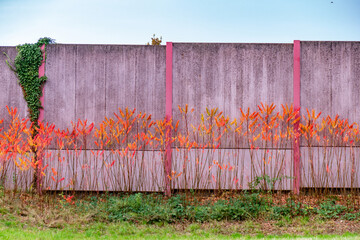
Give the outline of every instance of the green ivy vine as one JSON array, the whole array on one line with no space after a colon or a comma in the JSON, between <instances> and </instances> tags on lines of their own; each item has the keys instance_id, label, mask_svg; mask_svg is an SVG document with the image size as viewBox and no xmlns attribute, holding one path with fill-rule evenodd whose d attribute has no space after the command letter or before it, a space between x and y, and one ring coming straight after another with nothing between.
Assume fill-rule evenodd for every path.
<instances>
[{"instance_id":1,"label":"green ivy vine","mask_svg":"<svg viewBox=\"0 0 360 240\"><path fill-rule=\"evenodd\" d=\"M45 37L38 40L38 42L33 44L28 44L18 45L16 48L18 53L13 62L11 60L8 55L4 53L8 58L7 63L10 69L14 71L19 81L19 85L20 85L23 91L24 98L27 104L29 113L29 117L31 121L36 126L38 126L38 122L41 106L40 98L42 95L42 88L48 77L44 76L39 78L39 67L41 66L43 59L43 53L40 47L45 44L45 50L47 45L54 42L54 40L50 38Z\"/></svg>"},{"instance_id":2,"label":"green ivy vine","mask_svg":"<svg viewBox=\"0 0 360 240\"><path fill-rule=\"evenodd\" d=\"M44 51L46 52L46 47L49 43L54 43L53 39L45 37L38 40L38 42L33 44L28 44L18 45L16 48L18 53L13 62L8 55L4 53L7 57L6 63L16 75L19 81L18 81L23 91L24 98L27 103L29 113L29 117L32 123L32 137L36 136L38 132L37 130L39 126L38 122L40 111L42 107L40 99L42 95L42 88L47 79L47 76L39 77L39 68L42 64ZM32 147L31 150L35 156L36 171L34 171L33 184L37 189L40 195L41 193L41 175L40 173L41 165L37 165L38 161L39 161L36 147ZM45 48L42 52L41 48L45 44Z\"/></svg>"}]
</instances>

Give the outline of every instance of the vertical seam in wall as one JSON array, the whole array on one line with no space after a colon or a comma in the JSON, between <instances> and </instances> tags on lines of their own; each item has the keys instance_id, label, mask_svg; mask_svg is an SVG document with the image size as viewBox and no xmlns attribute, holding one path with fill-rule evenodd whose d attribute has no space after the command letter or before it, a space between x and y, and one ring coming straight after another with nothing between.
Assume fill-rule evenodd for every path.
<instances>
[{"instance_id":1,"label":"vertical seam in wall","mask_svg":"<svg viewBox=\"0 0 360 240\"><path fill-rule=\"evenodd\" d=\"M77 69L78 53L78 46L76 46L75 57L74 69L75 81L75 87L74 94L75 106L74 111L75 109L74 116L75 117L74 121L76 121L77 117L77 101L76 97L77 93L76 95L77 87Z\"/></svg>"},{"instance_id":2,"label":"vertical seam in wall","mask_svg":"<svg viewBox=\"0 0 360 240\"><path fill-rule=\"evenodd\" d=\"M154 59L153 63L153 67L154 73L153 71L154 76L153 74L153 79L156 79L157 73L157 68L156 70L157 62L157 58L158 60L157 55L158 51L155 50L158 50L154 48L153 51L153 55ZM157 105L156 102L156 95L155 95L156 93L154 87L152 90L152 98L153 96L151 103L151 108L154 109L154 105L156 106ZM155 80L156 82L157 84L157 80ZM156 108L156 112L158 112L157 110ZM158 105L161 106L161 104ZM148 111L148 109L145 110Z\"/></svg>"},{"instance_id":3,"label":"vertical seam in wall","mask_svg":"<svg viewBox=\"0 0 360 240\"><path fill-rule=\"evenodd\" d=\"M167 42L166 45L166 84L165 88L166 94L166 104L165 108L166 120L171 120L172 118L172 97L173 93L172 84L172 74L173 68L172 70L173 52L173 43L171 42ZM166 147L166 151L165 174L169 175L168 176L164 176L165 178L165 195L170 196L171 194L171 182L168 177L169 176L170 176L171 171L172 159L172 155L171 142L168 142ZM167 133L166 139L171 139L172 132L171 131L171 127L167 126L166 134Z\"/></svg>"},{"instance_id":4,"label":"vertical seam in wall","mask_svg":"<svg viewBox=\"0 0 360 240\"><path fill-rule=\"evenodd\" d=\"M45 76L45 48L46 48L44 43L40 48L43 52L42 51L42 56L43 58L40 66L38 71L39 77L40 78L44 76ZM41 90L42 90L42 95L39 100L42 107L40 110L38 121L44 121L44 87L45 83L44 83Z\"/></svg>"},{"instance_id":5,"label":"vertical seam in wall","mask_svg":"<svg viewBox=\"0 0 360 240\"><path fill-rule=\"evenodd\" d=\"M107 101L106 103L107 98L106 89L107 85L106 82L107 84L106 77L107 75L106 74L107 54L108 50L107 52L107 48L105 48L106 50L105 49L104 65L104 87L105 85L104 90L104 99L105 97L104 101L105 100L104 104L105 116L107 116L107 110L106 105Z\"/></svg>"},{"instance_id":6,"label":"vertical seam in wall","mask_svg":"<svg viewBox=\"0 0 360 240\"><path fill-rule=\"evenodd\" d=\"M170 119L171 117L172 119L172 62L173 46L172 42L167 42L166 47L166 113L166 117Z\"/></svg>"},{"instance_id":7,"label":"vertical seam in wall","mask_svg":"<svg viewBox=\"0 0 360 240\"><path fill-rule=\"evenodd\" d=\"M122 73L122 77L121 81L119 76L119 82L124 81L124 83L126 83L126 75L125 70L129 64L126 57L127 51L123 46L122 49L122 62L124 63L124 67ZM125 88L124 95L127 96L125 95L126 89L127 87L131 86L130 84L126 85L127 84L124 84L124 90ZM121 108L122 107L123 109L125 104L126 105L126 101L124 105L122 104ZM115 111L119 111L119 107L120 108L119 106ZM130 90L131 92L131 89Z\"/></svg>"},{"instance_id":8,"label":"vertical seam in wall","mask_svg":"<svg viewBox=\"0 0 360 240\"><path fill-rule=\"evenodd\" d=\"M301 101L300 97L301 91L300 87L301 77L301 68L300 64L301 58L300 40L294 40L293 49L293 93L294 107L294 111L299 111L295 118L300 117L300 113ZM294 175L293 190L295 194L299 194L300 190L300 185L301 180L300 179L301 175L300 164L301 166L300 157L300 137L297 133L299 132L299 122L294 124L294 131L296 135L294 139L293 150L293 162L294 166L293 167Z\"/></svg>"},{"instance_id":9,"label":"vertical seam in wall","mask_svg":"<svg viewBox=\"0 0 360 240\"><path fill-rule=\"evenodd\" d=\"M137 68L138 60L137 62L138 56L138 52L135 48L134 68L134 95L135 109L138 109L137 88L138 83L137 74Z\"/></svg>"},{"instance_id":10,"label":"vertical seam in wall","mask_svg":"<svg viewBox=\"0 0 360 240\"><path fill-rule=\"evenodd\" d=\"M333 107L333 93L334 85L333 71L334 52L333 49L333 43L332 41L330 45L331 47L331 58L329 59L330 63L330 67L329 71L328 75L329 73L331 83L330 96L330 112L331 116L334 116Z\"/></svg>"}]
</instances>

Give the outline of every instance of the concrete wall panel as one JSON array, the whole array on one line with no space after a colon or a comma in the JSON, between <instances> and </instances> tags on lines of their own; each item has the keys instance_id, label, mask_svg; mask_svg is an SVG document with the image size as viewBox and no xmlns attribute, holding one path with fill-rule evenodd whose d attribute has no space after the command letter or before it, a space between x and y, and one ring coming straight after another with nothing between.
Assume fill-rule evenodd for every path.
<instances>
[{"instance_id":1,"label":"concrete wall panel","mask_svg":"<svg viewBox=\"0 0 360 240\"><path fill-rule=\"evenodd\" d=\"M342 118L347 118L352 122L354 121L359 122L360 118L360 112L357 108L360 103L360 85L359 81L360 71L360 42L301 42L301 101L302 113L305 113L305 108L314 109L318 112L322 111L322 115L329 115L333 117L337 114Z\"/></svg>"},{"instance_id":2,"label":"concrete wall panel","mask_svg":"<svg viewBox=\"0 0 360 240\"><path fill-rule=\"evenodd\" d=\"M334 188L332 187L341 188L360 188L360 183L359 173L360 169L360 163L359 159L360 149L347 147L342 148L338 147L329 148L319 147L301 147L301 154L302 157L301 161L302 165L301 182L301 187Z\"/></svg>"},{"instance_id":3,"label":"concrete wall panel","mask_svg":"<svg viewBox=\"0 0 360 240\"><path fill-rule=\"evenodd\" d=\"M118 112L119 107L123 109L126 107L151 114L156 118L160 119L164 117L165 101L165 47L153 46L79 45L49 45L47 55L46 74L48 78L45 93L45 121L53 122L60 128L71 127L71 121L87 119L89 123L93 122L99 123L106 117L112 117L114 112Z\"/></svg>"},{"instance_id":4,"label":"concrete wall panel","mask_svg":"<svg viewBox=\"0 0 360 240\"><path fill-rule=\"evenodd\" d=\"M253 150L252 152L248 149L218 149L214 151L213 149L198 150L194 149L189 151L185 149L173 152L173 165L172 167L174 172L173 189L248 189L251 187L258 189L270 189L274 188L280 190L291 190L292 164L291 151L287 150ZM264 178L264 175L268 177L268 179ZM266 160L263 160L264 156Z\"/></svg>"},{"instance_id":5,"label":"concrete wall panel","mask_svg":"<svg viewBox=\"0 0 360 240\"><path fill-rule=\"evenodd\" d=\"M293 48L291 44L214 44L174 43L173 70L173 110L175 119L179 119L178 105L183 106L187 103L190 108L195 108L197 113L201 113L205 112L205 108L217 108L232 119L239 118L240 114L239 107L246 109L249 107L253 111L257 110L257 106L262 102L270 104L275 103L281 110L281 104L291 104L293 101L293 76L292 78L293 65L292 54ZM191 119L192 122L199 122L199 114L195 119Z\"/></svg>"},{"instance_id":6,"label":"concrete wall panel","mask_svg":"<svg viewBox=\"0 0 360 240\"><path fill-rule=\"evenodd\" d=\"M2 53L6 53L10 58L13 62L17 54L17 51L15 47L0 47L0 87L1 85L0 94L0 119L4 119L2 126L8 126L9 122L9 116L7 111L6 106L17 108L20 119L28 116L27 105L24 99L21 87L18 83L18 80L14 72L10 70L6 63L7 57Z\"/></svg>"},{"instance_id":7,"label":"concrete wall panel","mask_svg":"<svg viewBox=\"0 0 360 240\"><path fill-rule=\"evenodd\" d=\"M106 116L112 117L114 112L118 112L119 107L123 109L127 107L132 110L136 108L138 112L145 112L153 115L153 119L162 119L165 115L165 47L161 46L107 46L106 65Z\"/></svg>"},{"instance_id":8,"label":"concrete wall panel","mask_svg":"<svg viewBox=\"0 0 360 240\"><path fill-rule=\"evenodd\" d=\"M105 46L87 45L77 45L77 62L76 67L75 98L76 119L85 119L89 122L99 123L104 119L106 106L105 101L106 96L105 89L105 61L106 55L104 50Z\"/></svg>"},{"instance_id":9,"label":"concrete wall panel","mask_svg":"<svg viewBox=\"0 0 360 240\"><path fill-rule=\"evenodd\" d=\"M76 97L76 79L77 81L76 69L78 65L77 52L77 45L63 45L58 44L47 46L47 59L45 69L48 79L44 87L44 120L50 123L54 123L57 128L64 129L71 127L71 121L76 121L75 103Z\"/></svg>"},{"instance_id":10,"label":"concrete wall panel","mask_svg":"<svg viewBox=\"0 0 360 240\"><path fill-rule=\"evenodd\" d=\"M53 157L46 159L45 163L49 165L45 172L44 189L59 190L99 191L142 191L151 192L163 191L164 187L164 176L161 158L161 152L155 151L140 151L132 157L128 156L126 158L106 150L101 155L96 152L86 151L76 152L72 150L68 151L50 151ZM56 175L52 170L52 168L56 170Z\"/></svg>"}]
</instances>

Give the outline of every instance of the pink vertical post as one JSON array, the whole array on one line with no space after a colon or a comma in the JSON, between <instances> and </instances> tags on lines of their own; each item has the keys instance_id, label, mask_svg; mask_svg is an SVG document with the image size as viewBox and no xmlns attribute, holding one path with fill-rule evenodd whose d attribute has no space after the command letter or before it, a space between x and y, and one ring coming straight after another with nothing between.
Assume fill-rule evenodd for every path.
<instances>
[{"instance_id":1,"label":"pink vertical post","mask_svg":"<svg viewBox=\"0 0 360 240\"><path fill-rule=\"evenodd\" d=\"M293 86L294 106L294 110L299 112L296 117L297 118L301 117L300 116L300 40L294 40L293 57ZM293 190L294 194L300 194L300 182L301 178L300 163L300 141L299 126L299 122L294 124L294 130L295 136L293 146L294 179L293 186Z\"/></svg>"},{"instance_id":2,"label":"pink vertical post","mask_svg":"<svg viewBox=\"0 0 360 240\"><path fill-rule=\"evenodd\" d=\"M37 174L37 179L38 177L37 184L37 190L39 195L43 194L42 193L41 190L42 180L42 176L41 171L43 163L43 158L41 157L38 159ZM45 45L43 45L41 46L41 50L43 53L43 59L41 64L39 68L39 78L43 77L45 74ZM42 107L40 110L38 121L40 122L44 120L44 110ZM40 98L41 105L43 108L44 102L44 87L42 90L42 95ZM41 156L43 155L43 153L42 153L38 154Z\"/></svg>"},{"instance_id":3,"label":"pink vertical post","mask_svg":"<svg viewBox=\"0 0 360 240\"><path fill-rule=\"evenodd\" d=\"M41 46L41 49L43 53L43 58L42 63L39 68L39 78L44 76L45 74L45 44ZM44 119L44 109L42 108L41 107L38 121L43 121ZM43 108L44 105L44 87L42 90L42 96L40 98L41 104Z\"/></svg>"},{"instance_id":4,"label":"pink vertical post","mask_svg":"<svg viewBox=\"0 0 360 240\"><path fill-rule=\"evenodd\" d=\"M173 56L172 58L173 50L173 46L172 42L167 42L166 45L166 118L169 122L172 118L172 64ZM172 155L171 142L170 140L172 136L171 130L171 126L168 126L166 139L168 139L167 146L166 145L165 168L165 195L167 196L171 196L171 182L169 176L171 175L172 159Z\"/></svg>"}]
</instances>

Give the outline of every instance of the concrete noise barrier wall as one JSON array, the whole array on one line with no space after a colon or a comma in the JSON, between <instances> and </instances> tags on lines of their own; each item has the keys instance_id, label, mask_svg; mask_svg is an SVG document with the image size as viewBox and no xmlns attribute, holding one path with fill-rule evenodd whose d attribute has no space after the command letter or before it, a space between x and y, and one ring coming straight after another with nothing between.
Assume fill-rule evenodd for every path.
<instances>
[{"instance_id":1,"label":"concrete noise barrier wall","mask_svg":"<svg viewBox=\"0 0 360 240\"><path fill-rule=\"evenodd\" d=\"M306 109L315 109L325 115L333 116L337 114L342 118L347 118L351 122L360 122L360 112L357 108L360 104L360 42L330 42L294 41L294 44L222 43L169 43L165 46L52 44L48 46L45 72L48 78L44 91L43 108L44 121L55 124L59 129L71 128L71 121L82 119L98 124L106 117L112 117L114 112L126 107L151 114L153 119L162 119L166 116L178 121L181 117L177 107L187 105L199 112L203 112L208 108L218 108L231 119L239 117L239 107L255 109L260 102L273 103L279 107L283 104L293 105L300 109L300 115L306 114ZM5 55L0 55L0 83L2 87L0 97L0 113L4 121L3 126L7 126L10 120L6 118L6 105L17 108L21 117L26 117L27 111L21 90L14 75L5 63ZM306 178L306 173L301 173L300 169L310 167L299 157L308 155L306 142L301 138L281 151L291 152L292 161L288 163L286 172L292 176L294 182L285 184L282 188L299 191L301 178ZM170 174L171 169L178 167L175 157L171 156L173 147L169 145L166 154L166 174ZM222 144L223 149L245 149L249 147L246 143L234 146L234 142L230 141ZM16 47L0 47L0 52L6 52L13 60L16 55ZM146 189L160 189L168 191L170 186L165 177L160 185L167 185L163 188L149 185ZM197 122L201 116L196 116L189 122ZM311 181L301 185L312 186Z\"/></svg>"}]
</instances>

